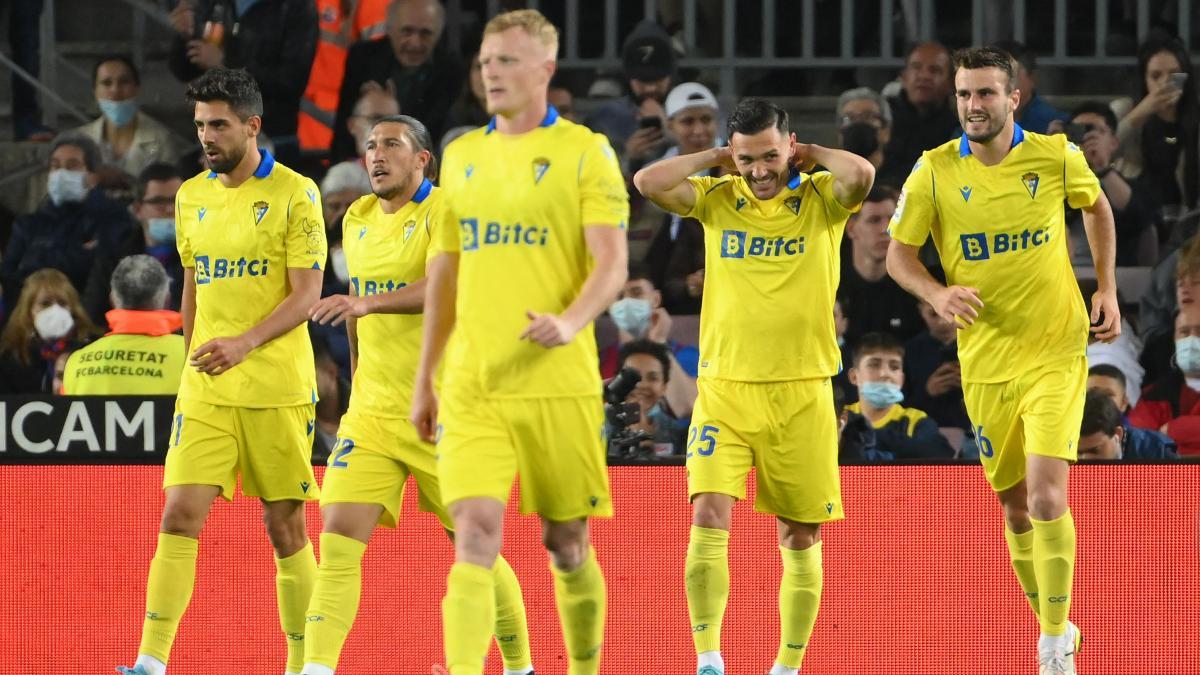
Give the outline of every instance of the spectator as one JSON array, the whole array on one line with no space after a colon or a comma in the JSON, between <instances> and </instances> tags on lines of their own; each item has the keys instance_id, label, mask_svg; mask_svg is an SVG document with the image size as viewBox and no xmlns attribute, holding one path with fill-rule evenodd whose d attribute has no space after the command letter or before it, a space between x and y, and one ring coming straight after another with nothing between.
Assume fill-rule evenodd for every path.
<instances>
[{"instance_id":1,"label":"spectator","mask_svg":"<svg viewBox=\"0 0 1200 675\"><path fill-rule=\"evenodd\" d=\"M888 227L896 208L898 196L894 188L877 184L871 190L858 212L847 221L846 233L851 243L850 264L842 266L840 290L846 301L845 311L848 318L847 340L853 345L861 335L872 332L889 332L903 342L914 337L924 326L914 297L902 288L886 273L886 256L890 241Z\"/></svg>"},{"instance_id":2,"label":"spectator","mask_svg":"<svg viewBox=\"0 0 1200 675\"><path fill-rule=\"evenodd\" d=\"M1160 432L1132 427L1124 421L1121 411L1106 391L1089 388L1086 395L1078 447L1078 457L1080 461L1097 460L1178 460L1175 441Z\"/></svg>"},{"instance_id":3,"label":"spectator","mask_svg":"<svg viewBox=\"0 0 1200 675\"><path fill-rule=\"evenodd\" d=\"M881 460L954 457L954 451L939 430L937 423L920 410L898 405L904 398L902 391L904 380L903 364L904 348L894 337L886 333L870 333L862 337L855 349L853 366L849 374L851 383L858 388L859 401L847 406L850 413L863 414L875 430L877 451Z\"/></svg>"},{"instance_id":4,"label":"spectator","mask_svg":"<svg viewBox=\"0 0 1200 675\"><path fill-rule=\"evenodd\" d=\"M639 420L629 426L629 431L646 433L647 437L639 445L640 449L649 451L658 456L681 454L686 434L687 418L679 419L673 412L665 396L671 374L671 355L664 344L642 338L625 343L620 347L618 369L629 367L641 374L641 379L625 401L639 403L640 413ZM607 423L607 434L610 439L620 430ZM610 454L616 454L617 447L610 448Z\"/></svg>"},{"instance_id":5,"label":"spectator","mask_svg":"<svg viewBox=\"0 0 1200 675\"><path fill-rule=\"evenodd\" d=\"M85 287L94 258L112 252L134 226L126 208L110 199L96 186L100 152L93 141L77 134L61 134L53 142L48 165L47 197L35 212L17 219L0 268L5 294L9 297L18 296L25 279L38 270L49 267L63 271L77 290Z\"/></svg>"},{"instance_id":6,"label":"spectator","mask_svg":"<svg viewBox=\"0 0 1200 675\"><path fill-rule=\"evenodd\" d=\"M1134 399L1130 395L1126 378L1123 372L1114 366L1106 364L1090 365L1086 386L1088 391L1100 391L1108 395L1123 416L1128 412L1131 406L1130 401Z\"/></svg>"},{"instance_id":7,"label":"spectator","mask_svg":"<svg viewBox=\"0 0 1200 675\"><path fill-rule=\"evenodd\" d=\"M145 254L154 258L163 266L169 279L168 297L163 308L178 311L183 287L183 269L176 245L175 232L175 198L183 180L178 168L170 164L156 163L148 166L140 173L136 181L133 214L140 227L131 229L125 241L113 253L96 257L83 296L84 306L93 321L100 323L110 308L111 278L121 260L133 255Z\"/></svg>"},{"instance_id":8,"label":"spectator","mask_svg":"<svg viewBox=\"0 0 1200 675\"><path fill-rule=\"evenodd\" d=\"M608 378L615 376L619 369L619 347L629 341L642 338L665 345L670 353L669 384L665 395L673 411L680 416L690 415L697 393L695 381L700 353L695 346L682 344L669 338L673 318L661 305L661 295L652 282L645 266L633 263L630 267L627 280L617 300L609 309L609 314L618 330L617 344L608 347L600 353L600 369L603 377Z\"/></svg>"},{"instance_id":9,"label":"spectator","mask_svg":"<svg viewBox=\"0 0 1200 675\"><path fill-rule=\"evenodd\" d=\"M129 176L136 176L147 166L156 162L175 162L189 148L162 124L140 110L137 98L140 90L140 73L132 61L124 55L112 55L100 58L93 68L93 84L94 94L102 115L95 120L74 130L94 141L99 148L102 162L116 167Z\"/></svg>"},{"instance_id":10,"label":"spectator","mask_svg":"<svg viewBox=\"0 0 1200 675\"><path fill-rule=\"evenodd\" d=\"M548 103L553 106L558 110L560 116L573 122L579 123L579 117L574 106L574 100L572 92L560 80L552 79L548 89Z\"/></svg>"},{"instance_id":11,"label":"spectator","mask_svg":"<svg viewBox=\"0 0 1200 675\"><path fill-rule=\"evenodd\" d=\"M1024 130L1042 134L1049 133L1052 122L1061 122L1067 120L1067 115L1046 102L1037 92L1037 65L1035 53L1020 42L1012 41L1004 41L994 46L1009 54L1016 63L1015 79L1016 89L1020 91L1020 97L1017 108L1014 112L1014 119Z\"/></svg>"},{"instance_id":12,"label":"spectator","mask_svg":"<svg viewBox=\"0 0 1200 675\"><path fill-rule=\"evenodd\" d=\"M1162 431L1177 443L1181 455L1200 455L1200 307L1194 303L1180 308L1175 325L1175 354L1174 361L1176 366L1146 388L1141 399L1129 414L1129 423L1139 428Z\"/></svg>"},{"instance_id":13,"label":"spectator","mask_svg":"<svg viewBox=\"0 0 1200 675\"><path fill-rule=\"evenodd\" d=\"M368 87L357 98L352 109L352 113L347 119L345 128L353 142L353 154L345 156L342 161L358 161L361 165L365 152L365 145L371 129L383 117L400 114L400 107L393 92L375 87Z\"/></svg>"},{"instance_id":14,"label":"spectator","mask_svg":"<svg viewBox=\"0 0 1200 675\"><path fill-rule=\"evenodd\" d=\"M317 42L299 113L297 134L301 151L330 151L349 46L360 40L380 40L386 36L386 12L390 0L357 0L353 3L342 0L316 0L319 20Z\"/></svg>"},{"instance_id":15,"label":"spectator","mask_svg":"<svg viewBox=\"0 0 1200 675\"><path fill-rule=\"evenodd\" d=\"M585 124L594 130L605 135L624 160L626 167L638 166L662 154L666 144L664 129L666 116L664 106L676 68L676 58L669 36L658 24L647 20L639 23L627 37L622 48L623 67L629 90L629 95L604 103L587 117ZM625 174L630 175L636 170L627 170Z\"/></svg>"},{"instance_id":16,"label":"spectator","mask_svg":"<svg viewBox=\"0 0 1200 675\"><path fill-rule=\"evenodd\" d=\"M68 360L64 377L63 392L68 395L174 395L178 393L180 379L185 363L184 337L176 332L182 328L182 317L178 312L164 308L170 296L171 280L161 263L150 255L140 254L124 258L113 272L111 280L111 301L114 308L106 314L110 332L96 341L73 352Z\"/></svg>"},{"instance_id":17,"label":"spectator","mask_svg":"<svg viewBox=\"0 0 1200 675\"><path fill-rule=\"evenodd\" d=\"M894 457L890 453L881 455L877 448L877 440L874 426L860 413L851 413L846 404L845 392L852 391L834 387L834 409L838 411L839 455L839 464L862 462L870 462L893 461ZM857 400L857 391L853 395Z\"/></svg>"},{"instance_id":18,"label":"spectator","mask_svg":"<svg viewBox=\"0 0 1200 675\"><path fill-rule=\"evenodd\" d=\"M891 109L884 97L869 87L860 87L845 91L838 97L835 121L838 129L839 146L845 150L869 160L877 170L882 168L884 157L884 148L890 140L892 117ZM901 173L893 176L882 176L877 173L876 182L891 185L902 185L908 174Z\"/></svg>"},{"instance_id":19,"label":"spectator","mask_svg":"<svg viewBox=\"0 0 1200 675\"><path fill-rule=\"evenodd\" d=\"M244 68L255 78L261 90L263 101L262 130L276 145L274 156L284 162L299 152L296 138L299 103L303 96L315 53L318 31L316 4L311 0L182 0L171 13L171 21L176 33L169 59L170 70L180 81L189 82L214 67Z\"/></svg>"},{"instance_id":20,"label":"spectator","mask_svg":"<svg viewBox=\"0 0 1200 675\"><path fill-rule=\"evenodd\" d=\"M6 3L11 9L8 18L8 35L13 61L34 77L38 77L40 62L40 20L45 0L16 0ZM42 112L38 105L37 90L14 71L11 77L11 92L13 135L15 140L43 142L50 141L54 134L42 125Z\"/></svg>"},{"instance_id":21,"label":"spectator","mask_svg":"<svg viewBox=\"0 0 1200 675\"><path fill-rule=\"evenodd\" d=\"M55 360L64 353L78 349L96 336L98 332L82 308L77 291L63 273L55 269L42 269L29 276L11 313L8 322L0 336L0 394L40 394L51 393Z\"/></svg>"},{"instance_id":22,"label":"spectator","mask_svg":"<svg viewBox=\"0 0 1200 675\"><path fill-rule=\"evenodd\" d=\"M462 126L474 127L483 126L488 123L490 116L487 111L486 92L483 82L482 73L478 51L470 59L467 81L457 99L452 106L449 112L449 118L446 125L446 129Z\"/></svg>"},{"instance_id":23,"label":"spectator","mask_svg":"<svg viewBox=\"0 0 1200 675\"><path fill-rule=\"evenodd\" d=\"M1144 345L1140 362L1145 372L1145 380L1154 381L1169 370L1174 347L1174 317L1182 308L1195 305L1200 299L1200 237L1194 237L1179 251L1175 252L1152 271L1152 283L1141 303L1140 327L1144 336Z\"/></svg>"},{"instance_id":24,"label":"spectator","mask_svg":"<svg viewBox=\"0 0 1200 675\"><path fill-rule=\"evenodd\" d=\"M358 155L363 150L349 147L351 139L344 130L353 104L366 88L381 87L393 95L402 113L425 121L432 136L438 139L445 130L450 108L462 90L466 73L461 61L441 41L446 17L440 0L397 0L389 6L387 18L387 40L358 43L351 48L347 57L346 72L341 91L332 155L335 161Z\"/></svg>"},{"instance_id":25,"label":"spectator","mask_svg":"<svg viewBox=\"0 0 1200 675\"><path fill-rule=\"evenodd\" d=\"M313 444L313 463L325 463L335 444L341 418L348 409L351 388L349 380L341 375L325 340L319 335L311 335L314 352L318 400L316 405Z\"/></svg>"},{"instance_id":26,"label":"spectator","mask_svg":"<svg viewBox=\"0 0 1200 675\"><path fill-rule=\"evenodd\" d=\"M1200 189L1200 100L1197 96L1197 84L1186 48L1176 39L1151 38L1141 46L1138 54L1140 101L1120 121L1117 132L1120 143L1123 173L1143 183L1156 203L1164 207L1190 209L1197 207Z\"/></svg>"},{"instance_id":27,"label":"spectator","mask_svg":"<svg viewBox=\"0 0 1200 675\"><path fill-rule=\"evenodd\" d=\"M1116 137L1117 119L1109 106L1101 102L1088 101L1077 106L1070 115L1069 139L1081 148L1090 167L1100 181L1102 189L1112 207L1117 235L1116 260L1118 266L1135 266L1157 262L1157 236L1151 236L1147 244L1143 246L1144 234L1153 231L1156 216L1154 203L1142 184L1128 181L1114 166L1115 153L1120 145ZM1081 229L1081 218L1078 210L1072 210L1069 226L1077 235ZM1086 251L1086 242L1079 241L1076 247Z\"/></svg>"},{"instance_id":28,"label":"spectator","mask_svg":"<svg viewBox=\"0 0 1200 675\"><path fill-rule=\"evenodd\" d=\"M939 42L925 42L913 46L905 57L906 64L900 75L901 89L899 95L888 99L893 119L890 139L884 150L884 161L880 176L906 178L913 165L923 151L945 143L960 131L956 112L950 101L953 89L951 52Z\"/></svg>"},{"instance_id":29,"label":"spectator","mask_svg":"<svg viewBox=\"0 0 1200 675\"><path fill-rule=\"evenodd\" d=\"M921 302L919 310L927 329L906 343L904 365L906 386L905 397L912 405L928 413L940 427L952 427L967 430L972 428L965 406L960 367L957 350L957 329L954 324L944 319L927 303Z\"/></svg>"}]
</instances>

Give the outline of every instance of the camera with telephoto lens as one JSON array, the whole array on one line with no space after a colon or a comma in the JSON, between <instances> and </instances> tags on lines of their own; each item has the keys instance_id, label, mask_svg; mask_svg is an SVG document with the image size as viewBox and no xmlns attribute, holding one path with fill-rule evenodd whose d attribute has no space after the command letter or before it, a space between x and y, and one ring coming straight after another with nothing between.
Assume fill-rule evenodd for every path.
<instances>
[{"instance_id":1,"label":"camera with telephoto lens","mask_svg":"<svg viewBox=\"0 0 1200 675\"><path fill-rule=\"evenodd\" d=\"M642 379L641 374L633 368L625 367L604 386L603 396L605 404L605 418L610 428L614 430L609 439L611 446L617 455L628 456L638 455L641 442L651 437L644 430L631 430L629 427L641 419L640 405L635 402L626 402L626 399Z\"/></svg>"}]
</instances>

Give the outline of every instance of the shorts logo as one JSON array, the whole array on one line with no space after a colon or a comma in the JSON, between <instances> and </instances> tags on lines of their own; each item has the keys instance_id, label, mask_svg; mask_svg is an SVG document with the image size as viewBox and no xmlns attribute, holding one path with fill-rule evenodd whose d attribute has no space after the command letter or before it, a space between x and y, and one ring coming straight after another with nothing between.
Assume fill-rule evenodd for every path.
<instances>
[{"instance_id":1,"label":"shorts logo","mask_svg":"<svg viewBox=\"0 0 1200 675\"><path fill-rule=\"evenodd\" d=\"M832 514L832 511L835 505L831 502L827 502L825 505L827 512L827 514Z\"/></svg>"},{"instance_id":2,"label":"shorts logo","mask_svg":"<svg viewBox=\"0 0 1200 675\"><path fill-rule=\"evenodd\" d=\"M255 225L260 224L263 218L269 209L269 204L264 201L256 201L252 207L255 223Z\"/></svg>"},{"instance_id":3,"label":"shorts logo","mask_svg":"<svg viewBox=\"0 0 1200 675\"><path fill-rule=\"evenodd\" d=\"M747 232L738 230L724 230L722 234L721 257L726 258L743 259L749 257L789 257L804 253L805 247L805 237L785 238L780 237L772 238L759 236L749 237Z\"/></svg>"},{"instance_id":4,"label":"shorts logo","mask_svg":"<svg viewBox=\"0 0 1200 675\"><path fill-rule=\"evenodd\" d=\"M797 216L801 206L801 198L798 196L790 196L784 200L784 204Z\"/></svg>"},{"instance_id":5,"label":"shorts logo","mask_svg":"<svg viewBox=\"0 0 1200 675\"><path fill-rule=\"evenodd\" d=\"M1039 181L1039 175L1034 172L1029 172L1022 175L1021 180L1031 197L1031 199L1035 199Z\"/></svg>"},{"instance_id":6,"label":"shorts logo","mask_svg":"<svg viewBox=\"0 0 1200 675\"><path fill-rule=\"evenodd\" d=\"M1007 253L1027 250L1041 246L1051 240L1049 231L1045 229L1030 230L1026 229L1020 232L992 234L990 241L987 233L960 234L960 242L964 260L971 261L977 261L988 260L993 254L997 255Z\"/></svg>"},{"instance_id":7,"label":"shorts logo","mask_svg":"<svg viewBox=\"0 0 1200 675\"><path fill-rule=\"evenodd\" d=\"M532 162L533 173L535 184L538 184L543 177L550 166L550 160L544 157L537 157Z\"/></svg>"},{"instance_id":8,"label":"shorts logo","mask_svg":"<svg viewBox=\"0 0 1200 675\"><path fill-rule=\"evenodd\" d=\"M264 276L268 274L268 259L248 260L243 257L238 259L216 258L211 258L207 255L196 255L195 260L195 281L197 285L207 284L217 280L235 278Z\"/></svg>"},{"instance_id":9,"label":"shorts logo","mask_svg":"<svg viewBox=\"0 0 1200 675\"><path fill-rule=\"evenodd\" d=\"M550 228L525 225L518 223L503 224L496 222L488 222L482 229L477 219L463 217L460 221L461 241L461 248L463 252L475 251L482 247L499 246L546 246Z\"/></svg>"},{"instance_id":10,"label":"shorts logo","mask_svg":"<svg viewBox=\"0 0 1200 675\"><path fill-rule=\"evenodd\" d=\"M300 485L302 491L306 494L309 488L310 484L307 482L301 482Z\"/></svg>"}]
</instances>

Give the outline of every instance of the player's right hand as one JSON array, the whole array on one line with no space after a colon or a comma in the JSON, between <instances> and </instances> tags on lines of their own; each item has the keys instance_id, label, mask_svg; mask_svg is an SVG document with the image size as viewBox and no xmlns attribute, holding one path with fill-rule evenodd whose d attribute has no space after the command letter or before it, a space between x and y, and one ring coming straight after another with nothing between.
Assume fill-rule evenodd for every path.
<instances>
[{"instance_id":1,"label":"player's right hand","mask_svg":"<svg viewBox=\"0 0 1200 675\"><path fill-rule=\"evenodd\" d=\"M309 311L310 319L322 325L330 323L336 327L350 318L360 318L368 314L365 298L361 296L343 295L329 296L320 300L311 307Z\"/></svg>"},{"instance_id":2,"label":"player's right hand","mask_svg":"<svg viewBox=\"0 0 1200 675\"><path fill-rule=\"evenodd\" d=\"M932 299L932 305L939 316L945 320L955 324L960 329L972 325L979 315L978 310L983 308L984 304L979 297L979 290L974 288L958 286L949 286L939 291Z\"/></svg>"},{"instance_id":3,"label":"player's right hand","mask_svg":"<svg viewBox=\"0 0 1200 675\"><path fill-rule=\"evenodd\" d=\"M418 383L414 390L412 400L412 406L409 419L413 424L422 440L431 443L436 441L438 422L438 401L431 385L423 385Z\"/></svg>"}]
</instances>

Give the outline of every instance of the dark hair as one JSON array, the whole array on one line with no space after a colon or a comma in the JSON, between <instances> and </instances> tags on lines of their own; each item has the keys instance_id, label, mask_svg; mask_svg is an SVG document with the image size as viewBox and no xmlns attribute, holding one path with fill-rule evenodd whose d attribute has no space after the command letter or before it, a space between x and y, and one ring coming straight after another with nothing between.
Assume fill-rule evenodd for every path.
<instances>
[{"instance_id":1,"label":"dark hair","mask_svg":"<svg viewBox=\"0 0 1200 675\"><path fill-rule=\"evenodd\" d=\"M786 135L789 130L789 124L788 113L781 107L771 102L761 98L752 97L741 100L730 115L727 126L727 136L731 138L734 133L746 135L758 133L773 127Z\"/></svg>"},{"instance_id":2,"label":"dark hair","mask_svg":"<svg viewBox=\"0 0 1200 675\"><path fill-rule=\"evenodd\" d=\"M1123 390L1127 385L1126 375L1118 368L1110 364L1099 364L1091 367L1088 371L1088 376L1099 376L1111 378L1118 381Z\"/></svg>"},{"instance_id":3,"label":"dark hair","mask_svg":"<svg viewBox=\"0 0 1200 675\"><path fill-rule=\"evenodd\" d=\"M263 102L260 89L253 76L243 69L234 69L219 67L208 70L188 85L186 92L187 103L193 107L198 102L222 101L227 103L243 122L251 116L263 116Z\"/></svg>"},{"instance_id":4,"label":"dark hair","mask_svg":"<svg viewBox=\"0 0 1200 675\"><path fill-rule=\"evenodd\" d=\"M108 54L102 56L94 62L92 77L92 84L94 88L98 80L98 74L100 66L109 62L119 62L125 65L129 69L134 83L140 86L140 72L131 58L124 54Z\"/></svg>"},{"instance_id":5,"label":"dark hair","mask_svg":"<svg viewBox=\"0 0 1200 675\"><path fill-rule=\"evenodd\" d=\"M1015 71L1013 58L1006 52L995 47L981 47L979 48L969 48L958 50L954 55L954 64L956 69L973 70L992 67L999 69L1007 75L1008 81L1006 88L1006 93L1011 93L1014 87Z\"/></svg>"},{"instance_id":6,"label":"dark hair","mask_svg":"<svg viewBox=\"0 0 1200 675\"><path fill-rule=\"evenodd\" d=\"M858 341L853 352L853 363L856 367L860 360L869 354L879 352L896 353L903 359L905 352L904 347L895 336L889 333L878 332L864 334Z\"/></svg>"},{"instance_id":7,"label":"dark hair","mask_svg":"<svg viewBox=\"0 0 1200 675\"><path fill-rule=\"evenodd\" d=\"M994 44L993 47L1009 54L1013 60L1020 64L1026 72L1031 74L1035 72L1037 68L1037 62L1035 53L1022 43L1014 40L1006 40Z\"/></svg>"},{"instance_id":8,"label":"dark hair","mask_svg":"<svg viewBox=\"0 0 1200 675\"><path fill-rule=\"evenodd\" d=\"M864 200L864 202L870 202L875 203L890 200L896 202L899 198L899 191L887 184L875 183Z\"/></svg>"},{"instance_id":9,"label":"dark hair","mask_svg":"<svg viewBox=\"0 0 1200 675\"><path fill-rule=\"evenodd\" d=\"M50 155L63 146L75 146L83 152L85 166L89 172L94 172L100 164L100 151L98 146L91 138L76 132L71 131L61 133L54 138L51 144Z\"/></svg>"},{"instance_id":10,"label":"dark hair","mask_svg":"<svg viewBox=\"0 0 1200 675\"><path fill-rule=\"evenodd\" d=\"M664 383L669 381L670 372L671 354L666 345L644 338L628 341L620 347L618 355L618 368L623 368L627 359L634 354L645 354L653 357L661 363L663 370L663 379Z\"/></svg>"},{"instance_id":11,"label":"dark hair","mask_svg":"<svg viewBox=\"0 0 1200 675\"><path fill-rule=\"evenodd\" d=\"M385 116L378 119L372 127L372 129L383 123L398 123L406 126L405 135L408 139L415 152L427 151L431 154L425 172L426 177L431 179L437 175L437 160L433 153L433 141L430 133L426 126L418 119L409 115L399 114Z\"/></svg>"},{"instance_id":12,"label":"dark hair","mask_svg":"<svg viewBox=\"0 0 1200 675\"><path fill-rule=\"evenodd\" d=\"M148 165L138 174L135 187L135 199L140 202L144 199L148 183L152 181L168 181L174 179L185 179L177 166L163 162L156 162Z\"/></svg>"},{"instance_id":13,"label":"dark hair","mask_svg":"<svg viewBox=\"0 0 1200 675\"><path fill-rule=\"evenodd\" d=\"M1080 435L1087 436L1099 432L1109 436L1113 435L1123 424L1121 411L1107 394L1096 389L1086 391Z\"/></svg>"},{"instance_id":14,"label":"dark hair","mask_svg":"<svg viewBox=\"0 0 1200 675\"><path fill-rule=\"evenodd\" d=\"M1118 125L1118 120L1115 114L1109 105L1099 101L1090 100L1081 103L1074 108L1069 115L1071 120L1083 114L1094 114L1103 118L1111 133L1116 133Z\"/></svg>"},{"instance_id":15,"label":"dark hair","mask_svg":"<svg viewBox=\"0 0 1200 675\"><path fill-rule=\"evenodd\" d=\"M644 262L635 260L629 262L628 269L627 281L646 280L651 282L651 285L655 285L654 283L652 271L649 265Z\"/></svg>"},{"instance_id":16,"label":"dark hair","mask_svg":"<svg viewBox=\"0 0 1200 675\"><path fill-rule=\"evenodd\" d=\"M1139 46L1137 58L1139 79L1138 86L1142 99L1148 94L1145 82L1149 62L1153 56L1164 51L1172 54L1180 65L1180 72L1188 73L1189 77L1185 85L1178 105L1181 110L1190 104L1196 103L1196 84L1193 80L1193 70L1188 50L1182 42L1176 37L1161 33L1154 33Z\"/></svg>"},{"instance_id":17,"label":"dark hair","mask_svg":"<svg viewBox=\"0 0 1200 675\"><path fill-rule=\"evenodd\" d=\"M1200 184L1200 152L1197 148L1200 131L1200 97L1198 93L1196 78L1187 48L1178 38L1159 32L1152 31L1151 36L1138 47L1138 87L1140 94L1139 101L1148 95L1145 81L1149 62L1153 56L1164 51L1174 55L1180 66L1180 71L1189 74L1176 106L1180 143L1184 157L1182 189L1184 201L1189 208L1194 207L1200 199L1196 186Z\"/></svg>"}]
</instances>

